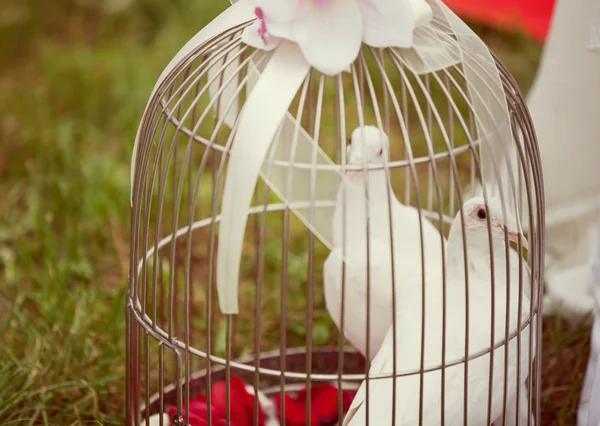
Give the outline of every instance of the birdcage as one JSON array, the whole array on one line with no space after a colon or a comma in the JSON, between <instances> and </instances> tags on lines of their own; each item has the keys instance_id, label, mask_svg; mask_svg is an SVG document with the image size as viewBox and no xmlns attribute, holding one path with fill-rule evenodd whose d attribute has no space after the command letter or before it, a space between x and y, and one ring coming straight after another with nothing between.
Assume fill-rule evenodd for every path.
<instances>
[{"instance_id":1,"label":"birdcage","mask_svg":"<svg viewBox=\"0 0 600 426\"><path fill-rule=\"evenodd\" d=\"M471 425L540 423L539 290L543 281L544 205L539 153L529 114L514 79L478 37L440 1L366 2L319 17L319 1L299 15L272 5L242 0L232 5L189 41L168 65L156 84L139 127L132 162L132 210L130 279L127 300L127 424L195 424L195 415L208 424L420 424ZM321 19L350 28L348 37L331 40L314 36L334 29L313 28L311 22ZM321 384L335 389L334 399L317 400ZM233 386L234 380L246 384L242 391Z\"/></svg>"}]
</instances>

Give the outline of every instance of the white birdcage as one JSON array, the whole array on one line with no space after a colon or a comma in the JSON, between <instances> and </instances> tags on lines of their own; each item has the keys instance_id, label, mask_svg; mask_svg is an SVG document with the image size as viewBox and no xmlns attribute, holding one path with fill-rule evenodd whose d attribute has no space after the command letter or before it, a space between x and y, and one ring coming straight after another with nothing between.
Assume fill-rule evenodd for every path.
<instances>
[{"instance_id":1,"label":"white birdcage","mask_svg":"<svg viewBox=\"0 0 600 426\"><path fill-rule=\"evenodd\" d=\"M337 392L336 420L348 424L500 425L540 423L539 291L543 282L544 202L539 153L529 115L515 81L479 38L439 0L337 2L324 16L314 13L322 1L293 14L293 2L241 1L229 7L184 46L158 79L140 125L132 161L132 222L130 282L127 300L127 425L153 422L188 425L196 392L204 392L207 424L235 424L236 397L232 378L241 377L253 402L247 424L289 424L286 397L304 391L306 423L310 424L312 386L321 383L358 391L350 407L343 403L345 393ZM224 412L213 411L213 384L225 379ZM314 22L346 25L350 36L344 37ZM525 259L519 253L527 243L522 231L526 229L530 245ZM269 402L271 395L280 398L276 406ZM171 420L161 417L171 408Z\"/></svg>"}]
</instances>

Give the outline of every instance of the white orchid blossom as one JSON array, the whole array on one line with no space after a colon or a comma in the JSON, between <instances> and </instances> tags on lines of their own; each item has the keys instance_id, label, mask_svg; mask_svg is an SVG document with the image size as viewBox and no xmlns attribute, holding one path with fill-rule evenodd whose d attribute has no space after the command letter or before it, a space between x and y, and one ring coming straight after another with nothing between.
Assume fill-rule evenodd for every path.
<instances>
[{"instance_id":1,"label":"white orchid blossom","mask_svg":"<svg viewBox=\"0 0 600 426\"><path fill-rule=\"evenodd\" d=\"M318 70L328 75L338 74L348 67L358 55L362 42L374 47L389 47L410 48L413 43L413 33L416 26L430 20L432 12L428 4L423 0L250 0L255 7L256 21L244 30L243 41L250 46L269 51L278 47L283 38L297 43L308 63Z\"/></svg>"}]
</instances>

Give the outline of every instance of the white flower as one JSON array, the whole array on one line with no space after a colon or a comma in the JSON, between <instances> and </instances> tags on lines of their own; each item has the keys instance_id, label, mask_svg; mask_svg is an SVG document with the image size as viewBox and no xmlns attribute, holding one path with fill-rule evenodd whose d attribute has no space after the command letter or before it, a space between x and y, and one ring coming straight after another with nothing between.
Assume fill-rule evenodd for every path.
<instances>
[{"instance_id":1,"label":"white flower","mask_svg":"<svg viewBox=\"0 0 600 426\"><path fill-rule=\"evenodd\" d=\"M394 47L407 48L412 46L413 34L418 18L413 5L415 1L423 4L425 0L250 0L256 7L255 11L258 20L244 30L243 41L250 46L265 50L274 50L284 38L297 43L306 59L312 66L325 74L334 75L341 72L357 58L362 42L374 47ZM431 10L425 3L430 18Z\"/></svg>"}]
</instances>

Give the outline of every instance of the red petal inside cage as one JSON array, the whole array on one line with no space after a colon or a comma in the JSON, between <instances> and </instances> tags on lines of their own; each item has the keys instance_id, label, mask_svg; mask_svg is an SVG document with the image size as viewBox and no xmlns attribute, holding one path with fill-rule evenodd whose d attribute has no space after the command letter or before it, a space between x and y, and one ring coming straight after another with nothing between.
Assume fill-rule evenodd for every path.
<instances>
[{"instance_id":1,"label":"red petal inside cage","mask_svg":"<svg viewBox=\"0 0 600 426\"><path fill-rule=\"evenodd\" d=\"M330 385L316 385L311 388L310 397L311 401L310 406L310 421L311 425L328 425L334 423L338 420L338 389ZM306 420L307 400L308 393L306 389L302 389L293 397L286 394L284 398L285 402L285 417L286 425L293 426L304 426L308 424ZM343 413L346 413L356 392L343 390L342 393L342 403ZM274 396L274 400L279 414L281 412L281 398L279 394Z\"/></svg>"},{"instance_id":2,"label":"red petal inside cage","mask_svg":"<svg viewBox=\"0 0 600 426\"><path fill-rule=\"evenodd\" d=\"M247 392L244 381L238 377L232 377L230 380L230 416L231 422L237 426L252 426L254 423L254 396ZM211 392L212 404L218 417L225 418L227 411L227 402L226 400L227 382L219 382L214 385ZM263 426L265 422L265 414L259 406L259 426Z\"/></svg>"}]
</instances>

